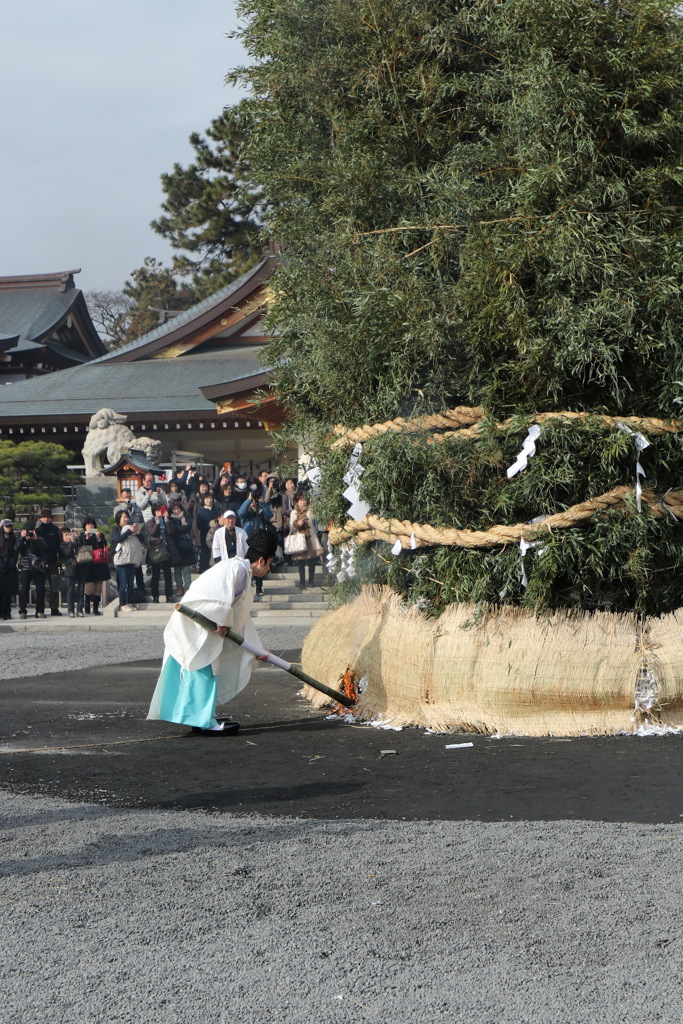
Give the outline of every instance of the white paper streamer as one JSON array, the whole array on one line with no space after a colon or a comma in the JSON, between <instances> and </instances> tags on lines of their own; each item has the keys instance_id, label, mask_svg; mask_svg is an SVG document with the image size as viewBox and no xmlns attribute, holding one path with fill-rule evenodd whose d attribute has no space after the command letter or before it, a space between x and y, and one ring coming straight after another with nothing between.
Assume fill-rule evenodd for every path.
<instances>
[{"instance_id":1,"label":"white paper streamer","mask_svg":"<svg viewBox=\"0 0 683 1024\"><path fill-rule=\"evenodd\" d=\"M402 550L402 544L400 538L395 541L395 542L391 549L392 555L396 556L400 554Z\"/></svg>"},{"instance_id":2,"label":"white paper streamer","mask_svg":"<svg viewBox=\"0 0 683 1024\"><path fill-rule=\"evenodd\" d=\"M640 462L640 453L652 444L646 439L642 433L633 431L627 424L622 423L618 423L616 427L634 438L635 454L635 472L636 476L635 491L637 509L639 513L642 511L642 492L641 477L645 480L646 474Z\"/></svg>"},{"instance_id":3,"label":"white paper streamer","mask_svg":"<svg viewBox=\"0 0 683 1024\"><path fill-rule=\"evenodd\" d=\"M414 533L412 533L410 537L410 546L411 550L416 550L418 546L416 538Z\"/></svg>"},{"instance_id":4,"label":"white paper streamer","mask_svg":"<svg viewBox=\"0 0 683 1024\"><path fill-rule=\"evenodd\" d=\"M527 541L522 537L519 544L520 552L520 576L521 586L525 588L528 586L528 581L524 561L526 553L532 549L536 549L536 556L539 557L545 549L540 540L532 541Z\"/></svg>"},{"instance_id":5,"label":"white paper streamer","mask_svg":"<svg viewBox=\"0 0 683 1024\"><path fill-rule=\"evenodd\" d=\"M536 452L536 441L539 437L541 432L541 425L535 424L529 428L528 433L521 450L517 456L515 461L507 470L508 480L527 467L528 461Z\"/></svg>"},{"instance_id":6,"label":"white paper streamer","mask_svg":"<svg viewBox=\"0 0 683 1024\"><path fill-rule=\"evenodd\" d=\"M351 504L348 513L350 518L356 521L362 520L370 511L370 505L360 499L360 481L365 469L359 462L362 451L362 445L359 441L354 447L348 462L346 472L342 481L347 485L342 496Z\"/></svg>"}]
</instances>

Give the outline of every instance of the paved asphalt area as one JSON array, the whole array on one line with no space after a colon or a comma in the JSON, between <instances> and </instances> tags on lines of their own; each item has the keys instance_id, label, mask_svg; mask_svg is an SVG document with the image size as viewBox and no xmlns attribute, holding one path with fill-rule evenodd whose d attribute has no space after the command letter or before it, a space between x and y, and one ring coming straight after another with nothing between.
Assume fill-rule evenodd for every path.
<instances>
[{"instance_id":1,"label":"paved asphalt area","mask_svg":"<svg viewBox=\"0 0 683 1024\"><path fill-rule=\"evenodd\" d=\"M4 681L0 694L0 786L15 793L48 795L114 806L196 808L222 812L288 815L321 819L563 820L657 823L680 822L683 817L683 737L504 738L432 735L413 729L395 731L328 721L297 694L301 684L274 667L257 668L248 687L225 709L242 723L237 736L197 737L184 727L144 720L160 665L156 660L117 666L98 667ZM445 744L472 740L473 746L447 751ZM299 651L288 651L284 656L295 661Z\"/></svg>"}]
</instances>

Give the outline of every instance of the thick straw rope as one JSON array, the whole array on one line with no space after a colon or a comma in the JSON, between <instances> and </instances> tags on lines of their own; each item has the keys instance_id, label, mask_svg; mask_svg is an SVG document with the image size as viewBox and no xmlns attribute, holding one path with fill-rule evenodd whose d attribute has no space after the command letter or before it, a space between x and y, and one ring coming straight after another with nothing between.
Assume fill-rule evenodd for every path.
<instances>
[{"instance_id":1,"label":"thick straw rope","mask_svg":"<svg viewBox=\"0 0 683 1024\"><path fill-rule=\"evenodd\" d=\"M481 407L458 407L441 413L410 420L399 417L393 420L373 425L367 425L348 430L342 425L335 426L332 431L338 436L331 447L342 447L359 441L363 442L375 436L386 433L407 433L452 428L445 433L432 435L432 441L441 441L453 436L473 436L477 434L485 414ZM554 419L575 420L592 418L610 426L625 423L637 429L655 435L680 432L683 428L683 420L666 421L652 417L612 416L581 412L548 412L534 415L534 423L541 423ZM513 419L509 418L496 426L503 428L511 424Z\"/></svg>"},{"instance_id":2,"label":"thick straw rope","mask_svg":"<svg viewBox=\"0 0 683 1024\"><path fill-rule=\"evenodd\" d=\"M633 488L620 486L600 496L575 505L564 511L549 516L540 523L533 524L523 523L510 526L497 525L486 531L463 530L455 528L436 528L426 525L369 515L360 521L349 520L343 527L333 527L329 534L329 542L337 545L354 538L359 544L380 540L391 542L400 541L403 549L411 548L411 537L415 537L415 547L424 547L441 545L471 548L487 548L519 542L523 538L527 540L537 539L554 530L572 527L592 518L596 513L624 505L634 494ZM683 491L671 491L659 499L652 490L643 489L642 500L647 503L656 518L672 515L676 518L683 518Z\"/></svg>"}]
</instances>

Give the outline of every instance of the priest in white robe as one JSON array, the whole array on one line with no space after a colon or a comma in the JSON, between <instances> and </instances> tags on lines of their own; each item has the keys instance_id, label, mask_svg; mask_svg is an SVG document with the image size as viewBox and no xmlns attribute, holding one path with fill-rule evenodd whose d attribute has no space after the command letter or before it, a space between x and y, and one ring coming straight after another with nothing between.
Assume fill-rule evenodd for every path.
<instances>
[{"instance_id":1,"label":"priest in white robe","mask_svg":"<svg viewBox=\"0 0 683 1024\"><path fill-rule=\"evenodd\" d=\"M257 648L261 646L250 616L252 601L251 579L266 576L277 547L276 535L265 530L252 532L245 558L235 557L222 560L193 581L182 602L217 623L217 631L211 632L178 611L173 612L164 632L165 649L162 667L147 718L153 720L162 720L188 725L207 734L225 734L237 731L237 723L216 719L216 706L230 701L247 685L255 656L224 637L228 627Z\"/></svg>"}]
</instances>

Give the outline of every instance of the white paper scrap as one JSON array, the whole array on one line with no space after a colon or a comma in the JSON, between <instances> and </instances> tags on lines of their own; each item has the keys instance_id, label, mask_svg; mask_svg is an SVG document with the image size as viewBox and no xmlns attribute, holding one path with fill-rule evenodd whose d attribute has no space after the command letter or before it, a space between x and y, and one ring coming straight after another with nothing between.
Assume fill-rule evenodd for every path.
<instances>
[{"instance_id":1,"label":"white paper scrap","mask_svg":"<svg viewBox=\"0 0 683 1024\"><path fill-rule=\"evenodd\" d=\"M370 512L370 507L365 501L358 500L347 510L350 518L356 521L360 521Z\"/></svg>"},{"instance_id":2,"label":"white paper scrap","mask_svg":"<svg viewBox=\"0 0 683 1024\"><path fill-rule=\"evenodd\" d=\"M395 542L391 549L392 555L396 556L400 554L402 550L402 543L399 537Z\"/></svg>"},{"instance_id":3,"label":"white paper scrap","mask_svg":"<svg viewBox=\"0 0 683 1024\"><path fill-rule=\"evenodd\" d=\"M445 745L445 749L454 749L468 747L473 747L473 742L464 742L466 743L450 744Z\"/></svg>"},{"instance_id":4,"label":"white paper scrap","mask_svg":"<svg viewBox=\"0 0 683 1024\"><path fill-rule=\"evenodd\" d=\"M355 484L351 484L343 493L343 497L351 504L355 503L359 499L360 495L358 488Z\"/></svg>"},{"instance_id":5,"label":"white paper scrap","mask_svg":"<svg viewBox=\"0 0 683 1024\"><path fill-rule=\"evenodd\" d=\"M413 550L417 549L417 542L416 537L414 533L412 533L410 537L410 549Z\"/></svg>"}]
</instances>

